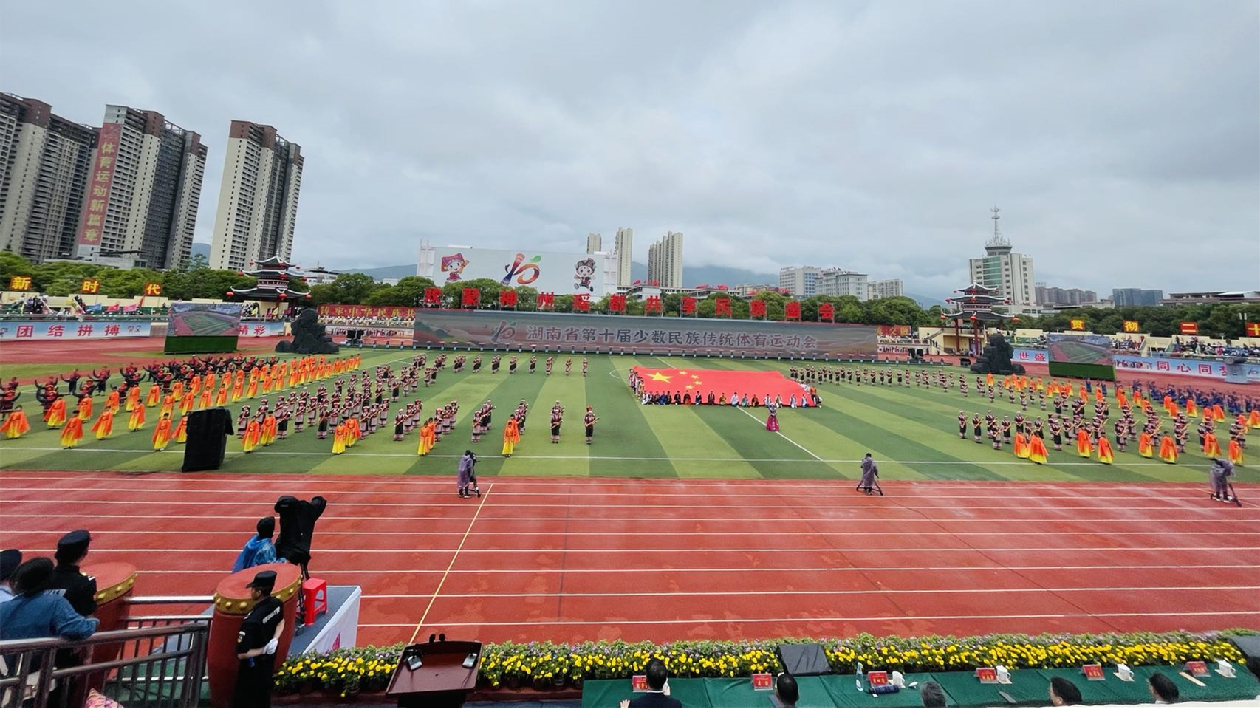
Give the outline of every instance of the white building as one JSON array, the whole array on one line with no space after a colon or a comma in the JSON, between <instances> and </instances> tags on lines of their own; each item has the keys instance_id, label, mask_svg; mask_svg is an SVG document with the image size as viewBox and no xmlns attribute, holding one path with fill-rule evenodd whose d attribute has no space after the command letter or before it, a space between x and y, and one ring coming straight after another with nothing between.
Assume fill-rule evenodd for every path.
<instances>
[{"instance_id":1,"label":"white building","mask_svg":"<svg viewBox=\"0 0 1260 708\"><path fill-rule=\"evenodd\" d=\"M587 234L586 247L586 252L589 254L594 254L602 251L602 236L598 233L592 232Z\"/></svg>"},{"instance_id":2,"label":"white building","mask_svg":"<svg viewBox=\"0 0 1260 708\"><path fill-rule=\"evenodd\" d=\"M779 288L787 291L793 298L807 298L820 293L818 289L818 281L824 269L810 266L799 266L797 267L784 267L780 269L779 278Z\"/></svg>"},{"instance_id":3,"label":"white building","mask_svg":"<svg viewBox=\"0 0 1260 708\"><path fill-rule=\"evenodd\" d=\"M299 145L281 138L274 127L234 119L231 123L210 256L210 267L217 269L241 270L250 262L277 256L287 262L291 257L304 159Z\"/></svg>"},{"instance_id":4,"label":"white building","mask_svg":"<svg viewBox=\"0 0 1260 708\"><path fill-rule=\"evenodd\" d=\"M1010 301L1006 311L1012 314L1018 314L1037 305L1035 286L1033 259L1013 251L1011 244L1001 233L999 228L1000 210L994 206L993 211L994 233L986 243L986 256L969 260L970 281L998 290L998 296Z\"/></svg>"},{"instance_id":5,"label":"white building","mask_svg":"<svg viewBox=\"0 0 1260 708\"><path fill-rule=\"evenodd\" d=\"M10 94L0 94L0 248L14 252L35 263L72 255L80 226L85 190L92 167L92 154L97 141L98 129L75 123L52 113L50 104Z\"/></svg>"},{"instance_id":6,"label":"white building","mask_svg":"<svg viewBox=\"0 0 1260 708\"><path fill-rule=\"evenodd\" d=\"M868 275L839 268L828 268L822 270L818 278L817 292L814 294L833 296L841 296L850 295L855 297L860 301L865 301L869 298Z\"/></svg>"},{"instance_id":7,"label":"white building","mask_svg":"<svg viewBox=\"0 0 1260 708\"><path fill-rule=\"evenodd\" d=\"M121 255L152 268L176 268L189 260L207 151L198 134L167 122L161 113L108 104L94 157L94 170L87 183L86 212L77 248L78 257L98 262Z\"/></svg>"},{"instance_id":8,"label":"white building","mask_svg":"<svg viewBox=\"0 0 1260 708\"><path fill-rule=\"evenodd\" d=\"M683 286L682 257L683 233L669 231L664 238L649 247L648 262L648 282L657 282L661 288L679 288Z\"/></svg>"},{"instance_id":9,"label":"white building","mask_svg":"<svg viewBox=\"0 0 1260 708\"><path fill-rule=\"evenodd\" d=\"M614 252L616 258L617 278L616 283L618 287L627 287L631 284L632 274L633 242L633 230L627 227L617 229Z\"/></svg>"},{"instance_id":10,"label":"white building","mask_svg":"<svg viewBox=\"0 0 1260 708\"><path fill-rule=\"evenodd\" d=\"M904 296L903 280L899 279L888 279L886 280L877 280L868 282L868 300L871 300L894 297L900 297Z\"/></svg>"}]
</instances>

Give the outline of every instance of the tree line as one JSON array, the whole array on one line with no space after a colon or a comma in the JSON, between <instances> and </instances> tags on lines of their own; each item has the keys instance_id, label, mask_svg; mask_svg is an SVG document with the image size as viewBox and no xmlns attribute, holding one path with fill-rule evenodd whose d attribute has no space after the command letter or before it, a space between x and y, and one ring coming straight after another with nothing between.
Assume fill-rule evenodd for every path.
<instances>
[{"instance_id":1,"label":"tree line","mask_svg":"<svg viewBox=\"0 0 1260 708\"><path fill-rule=\"evenodd\" d=\"M59 296L78 294L83 278L99 279L101 296L125 298L140 296L146 283L159 282L163 287L163 297L178 300L198 298L221 299L230 288L252 288L257 280L235 271L210 269L204 255L195 255L183 269L163 271L143 269L124 270L102 265L76 261L49 262L35 265L15 254L0 251L0 286L6 287L12 275L31 276L33 291ZM1074 320L1083 320L1086 331L1110 335L1143 334L1162 337L1179 335L1181 322L1196 322L1203 337L1244 338L1247 323L1260 323L1260 304L1213 304L1205 305L1072 309L1044 317L1022 317L1010 327L1068 332ZM309 291L313 305L330 304L415 307L423 304L426 289L437 286L430 278L416 276L404 277L395 284L378 283L363 273L340 274L332 283L309 286L296 278L289 283L294 292ZM907 296L860 301L856 297L820 295L800 300L802 321L818 321L818 307L824 303L833 305L836 323L884 325L941 326L942 307L924 308ZM478 288L481 308L497 309L501 291L515 290L518 310L536 310L538 290L524 286L512 288L489 278L443 284L441 305L460 308L465 287ZM750 302L723 292L712 292L696 299L696 317L715 318L718 297L729 297L733 319L748 319ZM767 319L782 320L788 296L767 290L752 297L766 303ZM672 293L662 296L663 316L681 316L683 295ZM590 300L590 313L611 313L610 296ZM552 309L563 312L573 311L573 296L557 294ZM645 315L645 301L627 298L625 314ZM1129 334L1124 331L1124 321L1137 321L1139 332Z\"/></svg>"}]
</instances>

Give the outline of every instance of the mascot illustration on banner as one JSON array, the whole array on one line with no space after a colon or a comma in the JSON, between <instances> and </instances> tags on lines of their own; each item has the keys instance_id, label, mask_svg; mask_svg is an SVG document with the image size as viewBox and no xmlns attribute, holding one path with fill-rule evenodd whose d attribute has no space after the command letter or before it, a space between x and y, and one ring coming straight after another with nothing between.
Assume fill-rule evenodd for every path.
<instances>
[{"instance_id":1,"label":"mascot illustration on banner","mask_svg":"<svg viewBox=\"0 0 1260 708\"><path fill-rule=\"evenodd\" d=\"M461 251L449 256L445 256L441 258L440 268L441 272L448 273L446 281L448 283L461 281L462 273L469 263Z\"/></svg>"},{"instance_id":2,"label":"mascot illustration on banner","mask_svg":"<svg viewBox=\"0 0 1260 708\"><path fill-rule=\"evenodd\" d=\"M595 260L588 258L578 261L575 265L575 282L574 289L579 290L584 289L593 294L594 290L592 283L593 277L596 271Z\"/></svg>"}]
</instances>

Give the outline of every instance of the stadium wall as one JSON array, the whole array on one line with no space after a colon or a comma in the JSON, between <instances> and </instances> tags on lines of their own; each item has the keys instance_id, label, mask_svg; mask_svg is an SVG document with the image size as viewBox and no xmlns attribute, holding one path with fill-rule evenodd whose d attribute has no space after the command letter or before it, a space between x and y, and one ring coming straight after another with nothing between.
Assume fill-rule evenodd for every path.
<instances>
[{"instance_id":1,"label":"stadium wall","mask_svg":"<svg viewBox=\"0 0 1260 708\"><path fill-rule=\"evenodd\" d=\"M2 320L0 324L0 341L8 342L17 341L74 341L94 339L114 339L147 337L151 336L153 323L146 321L120 321L96 320L89 321L63 320L26 321L22 320Z\"/></svg>"},{"instance_id":2,"label":"stadium wall","mask_svg":"<svg viewBox=\"0 0 1260 708\"><path fill-rule=\"evenodd\" d=\"M873 359L877 358L877 328L873 326L794 322L530 312L434 310L417 310L413 342L422 347L458 347L471 349L681 355L737 356L770 358Z\"/></svg>"}]
</instances>

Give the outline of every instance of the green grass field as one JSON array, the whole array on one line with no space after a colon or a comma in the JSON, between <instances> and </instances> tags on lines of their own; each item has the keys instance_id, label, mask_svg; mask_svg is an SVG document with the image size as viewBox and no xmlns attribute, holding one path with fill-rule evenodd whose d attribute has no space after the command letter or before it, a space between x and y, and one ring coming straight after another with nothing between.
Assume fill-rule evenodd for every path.
<instances>
[{"instance_id":1,"label":"green grass field","mask_svg":"<svg viewBox=\"0 0 1260 708\"><path fill-rule=\"evenodd\" d=\"M458 427L425 458L415 456L416 434L403 443L392 441L392 411L389 429L366 438L343 456L331 456L331 439L318 440L311 429L244 456L238 438L230 438L224 472L375 474L452 474L462 450L471 447L482 457L477 471L483 475L585 476L685 478L855 478L859 459L868 451L877 456L884 479L945 479L1136 482L1205 480L1207 465L1204 456L1191 451L1175 466L1137 456L1133 445L1111 467L1077 457L1073 451L1051 452L1050 464L1040 466L957 436L957 411L985 412L988 400L963 398L954 390L822 384L823 405L822 409L780 410L781 436L764 430L765 409L742 410L728 406L642 406L629 391L625 378L630 367L788 370L788 362L619 356L591 356L589 377L583 379L576 359L572 376L563 376L563 357L552 376L526 373L525 356L517 374L490 374L488 364L478 374L442 372L435 386L413 393L424 400L426 412L455 398L461 405ZM25 401L34 431L21 439L0 441L0 469L39 469L157 471L177 471L182 461L182 445L157 454L148 449L155 409L150 409L147 429L134 435L116 422L113 438L97 442L89 433L78 450L60 450L57 432L44 429L34 402ZM469 415L487 397L496 403L496 429L521 398L532 404L526 432L512 459L499 457L498 429L475 447L469 441ZM412 351L363 350L363 369L389 362L401 364L415 355ZM568 409L561 444L549 443L548 410L557 399ZM600 417L593 446L583 444L580 416L589 403ZM992 407L996 415L1014 414L1019 407L999 400ZM1260 474L1244 468L1239 481L1258 482ZM1030 407L1033 419L1043 413Z\"/></svg>"}]
</instances>

